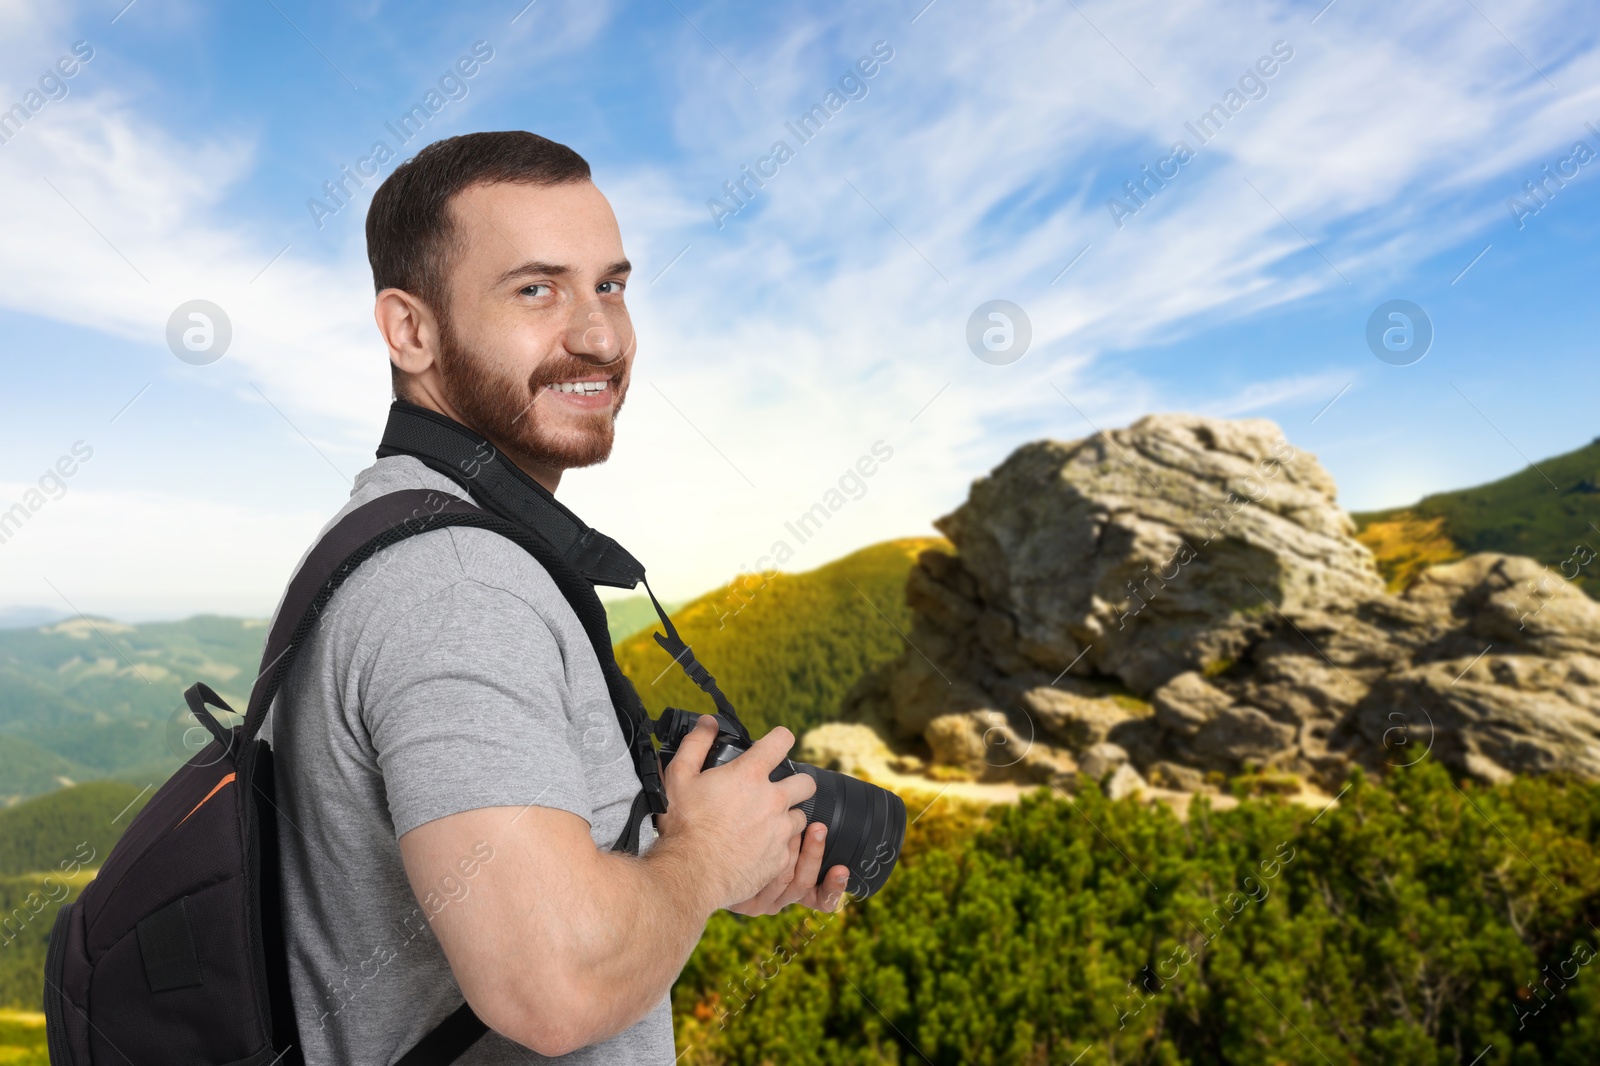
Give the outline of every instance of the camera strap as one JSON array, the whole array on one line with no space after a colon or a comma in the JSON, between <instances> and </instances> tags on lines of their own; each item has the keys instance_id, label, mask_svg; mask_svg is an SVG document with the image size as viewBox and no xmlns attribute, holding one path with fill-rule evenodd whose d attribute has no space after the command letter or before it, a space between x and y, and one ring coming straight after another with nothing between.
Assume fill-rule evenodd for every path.
<instances>
[{"instance_id":1,"label":"camera strap","mask_svg":"<svg viewBox=\"0 0 1600 1066\"><path fill-rule=\"evenodd\" d=\"M648 586L643 565L616 541L586 524L544 487L503 456L482 435L444 415L397 399L393 404L377 456L410 455L457 483L485 508L530 531L554 548L559 560L541 560L573 608L595 648L617 714L643 786L635 800L625 829L612 849L637 853L643 817L666 812L666 799L658 758L651 740L654 725L637 692L616 663L603 606L592 586L635 588L642 582L667 634L652 635L695 684L711 697L717 709L749 744L749 733L710 672L697 660Z\"/></svg>"}]
</instances>

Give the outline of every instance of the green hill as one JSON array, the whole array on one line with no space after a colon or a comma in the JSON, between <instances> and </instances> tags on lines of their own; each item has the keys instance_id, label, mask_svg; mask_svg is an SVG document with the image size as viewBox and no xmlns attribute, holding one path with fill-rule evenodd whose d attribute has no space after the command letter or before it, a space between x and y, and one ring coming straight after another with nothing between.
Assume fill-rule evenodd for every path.
<instances>
[{"instance_id":1,"label":"green hill","mask_svg":"<svg viewBox=\"0 0 1600 1066\"><path fill-rule=\"evenodd\" d=\"M86 779L143 777L138 786L161 780L183 762L181 739L190 721L180 693L193 681L206 681L236 706L243 706L258 663L266 626L264 621L201 616L179 622L132 625L81 618L33 629L0 631L0 806Z\"/></svg>"},{"instance_id":2,"label":"green hill","mask_svg":"<svg viewBox=\"0 0 1600 1066\"><path fill-rule=\"evenodd\" d=\"M24 802L0 812L0 877L59 870L63 861L76 859L98 866L126 827L155 791L117 782L100 781L63 789Z\"/></svg>"},{"instance_id":3,"label":"green hill","mask_svg":"<svg viewBox=\"0 0 1600 1066\"><path fill-rule=\"evenodd\" d=\"M1528 556L1545 563L1593 596L1600 597L1600 451L1599 439L1577 450L1545 460L1508 477L1479 486L1430 495L1411 506L1352 515L1360 531L1359 537L1373 552L1385 577L1396 587L1403 587L1428 565L1475 552L1496 552Z\"/></svg>"},{"instance_id":4,"label":"green hill","mask_svg":"<svg viewBox=\"0 0 1600 1066\"><path fill-rule=\"evenodd\" d=\"M900 633L909 631L910 617L904 590L909 570L920 550L948 543L939 538L906 538L873 545L811 571L798 574L748 575L693 601L670 615L679 634L713 675L755 735L781 723L798 733L834 716L845 693L864 672L896 656L905 646ZM700 712L714 711L710 698L698 689L653 638L659 623L617 645L617 658L653 715L669 705Z\"/></svg>"},{"instance_id":5,"label":"green hill","mask_svg":"<svg viewBox=\"0 0 1600 1066\"><path fill-rule=\"evenodd\" d=\"M0 630L0 807L85 781L110 779L142 786L160 783L183 762L182 739L193 724L180 694L193 681L207 681L237 708L245 705L267 628L262 620L202 616L179 622L132 625L81 618L32 629ZM936 540L915 540L875 546L806 574L748 578L747 608L725 587L689 603L663 604L742 710L751 707L750 723L763 729L779 720L796 728L819 722L861 672L899 650L896 632L845 579L853 580L902 630L909 624L903 596L904 578L916 551ZM647 596L628 596L607 603L608 622L621 659L650 706L658 710L668 702L696 710L709 705L678 671L651 684L669 660L647 635L660 626Z\"/></svg>"}]
</instances>

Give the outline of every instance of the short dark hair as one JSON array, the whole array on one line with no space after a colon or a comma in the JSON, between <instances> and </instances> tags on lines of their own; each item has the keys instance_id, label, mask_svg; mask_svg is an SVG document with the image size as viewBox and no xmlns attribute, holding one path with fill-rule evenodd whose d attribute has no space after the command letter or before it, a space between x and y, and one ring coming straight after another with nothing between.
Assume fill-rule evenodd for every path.
<instances>
[{"instance_id":1,"label":"short dark hair","mask_svg":"<svg viewBox=\"0 0 1600 1066\"><path fill-rule=\"evenodd\" d=\"M464 134L432 143L396 168L375 192L365 221L367 246L376 292L395 287L418 297L444 321L447 314L447 277L450 255L457 247L449 203L456 194L473 185L499 183L554 185L592 180L588 162L571 148L530 132L513 130Z\"/></svg>"}]
</instances>

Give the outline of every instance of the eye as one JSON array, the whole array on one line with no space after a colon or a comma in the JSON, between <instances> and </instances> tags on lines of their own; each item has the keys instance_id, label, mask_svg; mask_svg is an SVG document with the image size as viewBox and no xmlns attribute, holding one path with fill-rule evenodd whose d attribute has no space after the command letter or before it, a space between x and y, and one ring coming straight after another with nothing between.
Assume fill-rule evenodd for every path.
<instances>
[{"instance_id":1,"label":"eye","mask_svg":"<svg viewBox=\"0 0 1600 1066\"><path fill-rule=\"evenodd\" d=\"M519 292L519 295L534 296L541 296L548 292L552 287L545 283L534 283L523 287ZM539 292L535 292L532 290L545 290L545 293Z\"/></svg>"},{"instance_id":2,"label":"eye","mask_svg":"<svg viewBox=\"0 0 1600 1066\"><path fill-rule=\"evenodd\" d=\"M597 287L597 291L606 294L619 294L623 292L625 288L625 282L616 280L601 282Z\"/></svg>"}]
</instances>

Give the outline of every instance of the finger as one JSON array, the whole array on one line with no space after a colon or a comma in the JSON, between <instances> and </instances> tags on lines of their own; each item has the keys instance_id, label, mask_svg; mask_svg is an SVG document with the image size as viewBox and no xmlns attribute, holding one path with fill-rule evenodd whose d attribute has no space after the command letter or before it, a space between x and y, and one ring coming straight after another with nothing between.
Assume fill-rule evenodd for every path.
<instances>
[{"instance_id":1,"label":"finger","mask_svg":"<svg viewBox=\"0 0 1600 1066\"><path fill-rule=\"evenodd\" d=\"M793 807L812 797L816 790L816 780L806 773L797 773L774 783L785 797L787 806Z\"/></svg>"},{"instance_id":2,"label":"finger","mask_svg":"<svg viewBox=\"0 0 1600 1066\"><path fill-rule=\"evenodd\" d=\"M836 910L848 885L849 873L848 866L836 865L829 870L826 878L816 890L820 898L817 909L829 912Z\"/></svg>"},{"instance_id":3,"label":"finger","mask_svg":"<svg viewBox=\"0 0 1600 1066\"><path fill-rule=\"evenodd\" d=\"M792 837L799 838L805 831L807 820L805 813L799 810L791 809L786 813L792 828Z\"/></svg>"},{"instance_id":4,"label":"finger","mask_svg":"<svg viewBox=\"0 0 1600 1066\"><path fill-rule=\"evenodd\" d=\"M804 842L800 850L791 890L783 900L784 904L795 902L814 893L817 887L826 842L826 826L820 822L808 827L804 835Z\"/></svg>"},{"instance_id":5,"label":"finger","mask_svg":"<svg viewBox=\"0 0 1600 1066\"><path fill-rule=\"evenodd\" d=\"M713 715L700 715L693 727L680 743L667 770L679 776L699 774L717 734L717 725Z\"/></svg>"},{"instance_id":6,"label":"finger","mask_svg":"<svg viewBox=\"0 0 1600 1066\"><path fill-rule=\"evenodd\" d=\"M766 776L785 759L795 740L794 733L782 726L777 726L752 745L738 760L750 770L759 769L762 776Z\"/></svg>"},{"instance_id":7,"label":"finger","mask_svg":"<svg viewBox=\"0 0 1600 1066\"><path fill-rule=\"evenodd\" d=\"M773 913L784 904L780 901L793 885L792 875L795 870L801 851L801 842L799 837L792 837L789 842L786 857L780 872L759 891L748 903L748 913L757 914Z\"/></svg>"}]
</instances>

